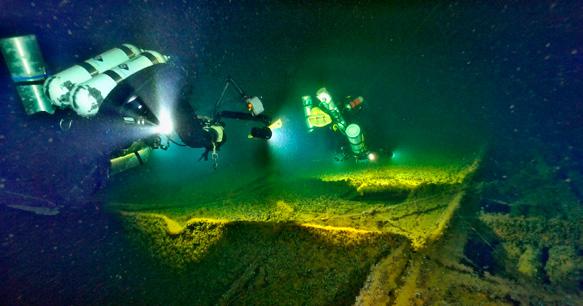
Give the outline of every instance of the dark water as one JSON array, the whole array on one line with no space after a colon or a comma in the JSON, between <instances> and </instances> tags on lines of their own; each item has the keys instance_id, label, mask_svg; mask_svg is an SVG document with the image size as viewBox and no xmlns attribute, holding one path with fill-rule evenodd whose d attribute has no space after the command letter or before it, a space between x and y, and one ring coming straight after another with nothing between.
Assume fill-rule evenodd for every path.
<instances>
[{"instance_id":1,"label":"dark water","mask_svg":"<svg viewBox=\"0 0 583 306\"><path fill-rule=\"evenodd\" d=\"M91 193L103 187L122 189L127 185L165 186L159 192L170 193L184 182L201 181L216 174L224 184L209 187L218 190L229 185L233 177L245 173L250 178L274 169L290 174L315 161L328 160L335 144L325 132L310 136L304 131L300 97L325 86L336 96L363 95L368 103L359 118L370 146L398 151L419 160L457 160L486 147L493 153L487 157L488 165L515 164L518 170L532 152L542 153L552 166L579 170L583 168L583 77L583 5L577 1L514 2L486 1L377 3L373 1L302 2L246 1L98 1L0 1L0 37L36 34L51 72L55 72L125 42L173 56L173 66L155 76L159 93L148 98L154 102L171 105L185 85L190 90L193 104L203 113L210 112L223 87L225 76L233 76L250 94L262 96L269 113L284 119L284 131L269 144L247 140L248 123L228 123L229 141L221 151L220 175L214 172L209 163L197 162L201 151L174 147L155 156L145 168L107 182L101 179L111 150L127 144L135 133L101 119L77 120L69 133L58 130L58 116L26 116L19 103L5 65L0 65L0 142L0 201L64 206L57 217L39 216L0 207L0 302L42 305L46 299L65 304L87 303L82 297L95 297L93 305L127 294L139 296L144 291L139 278L157 276L131 274L147 261L128 248L115 217L102 211L100 200ZM130 86L146 92L151 90L132 80ZM493 170L490 176L506 175Z\"/></svg>"}]
</instances>

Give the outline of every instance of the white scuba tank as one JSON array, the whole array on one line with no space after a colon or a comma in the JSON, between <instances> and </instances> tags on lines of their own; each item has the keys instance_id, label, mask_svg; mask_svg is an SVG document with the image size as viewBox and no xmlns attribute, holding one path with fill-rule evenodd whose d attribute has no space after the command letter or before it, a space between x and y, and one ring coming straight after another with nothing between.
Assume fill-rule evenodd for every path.
<instances>
[{"instance_id":1,"label":"white scuba tank","mask_svg":"<svg viewBox=\"0 0 583 306\"><path fill-rule=\"evenodd\" d=\"M61 107L65 107L69 106L69 94L75 85L89 80L93 77L138 56L143 50L129 44L124 44L120 47L111 49L88 60L80 64L71 67L48 78L44 84L44 92L54 105Z\"/></svg>"},{"instance_id":2,"label":"white scuba tank","mask_svg":"<svg viewBox=\"0 0 583 306\"><path fill-rule=\"evenodd\" d=\"M84 117L89 117L97 114L99 108L105 99L114 88L121 82L135 73L141 70L156 64L165 63L168 57L155 51L143 51L140 55L133 59L123 63L114 68L97 75L90 79L74 87L69 95L70 105L77 114Z\"/></svg>"},{"instance_id":3,"label":"white scuba tank","mask_svg":"<svg viewBox=\"0 0 583 306\"><path fill-rule=\"evenodd\" d=\"M358 156L364 154L366 151L366 146L364 140L364 136L359 125L352 123L346 129L346 135L348 140L350 144L351 149L354 155Z\"/></svg>"}]
</instances>

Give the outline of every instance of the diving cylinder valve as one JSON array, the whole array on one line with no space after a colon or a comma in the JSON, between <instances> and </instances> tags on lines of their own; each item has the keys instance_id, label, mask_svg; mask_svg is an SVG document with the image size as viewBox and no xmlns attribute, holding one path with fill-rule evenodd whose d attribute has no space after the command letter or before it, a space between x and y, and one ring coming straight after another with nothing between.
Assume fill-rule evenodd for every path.
<instances>
[{"instance_id":1,"label":"diving cylinder valve","mask_svg":"<svg viewBox=\"0 0 583 306\"><path fill-rule=\"evenodd\" d=\"M130 76L139 71L156 64L166 63L168 57L155 51L143 51L140 55L133 59L125 62L114 68L97 75L87 81L77 85L72 90L69 97L71 106L78 115L85 117L90 117L98 113L99 108L105 99L114 88L121 82Z\"/></svg>"},{"instance_id":2,"label":"diving cylinder valve","mask_svg":"<svg viewBox=\"0 0 583 306\"><path fill-rule=\"evenodd\" d=\"M48 78L44 85L44 89L46 94L56 106L61 107L69 106L69 94L75 85L89 80L93 77L129 60L135 58L143 51L138 48L129 44L124 44L117 48L111 49L93 58L89 59L82 63L71 67Z\"/></svg>"},{"instance_id":3,"label":"diving cylinder valve","mask_svg":"<svg viewBox=\"0 0 583 306\"><path fill-rule=\"evenodd\" d=\"M0 40L0 49L4 57L22 103L26 113L30 115L39 112L54 113L54 108L50 100L43 94L43 84L46 78L46 70L44 61L35 35L28 35L24 36L13 37Z\"/></svg>"},{"instance_id":4,"label":"diving cylinder valve","mask_svg":"<svg viewBox=\"0 0 583 306\"><path fill-rule=\"evenodd\" d=\"M346 135L348 139L352 151L355 156L361 156L367 152L364 140L364 136L359 125L353 123L349 125L346 129Z\"/></svg>"},{"instance_id":5,"label":"diving cylinder valve","mask_svg":"<svg viewBox=\"0 0 583 306\"><path fill-rule=\"evenodd\" d=\"M304 110L305 117L307 126L308 127L308 131L311 132L314 130L314 126L312 124L309 119L313 105L313 102L311 97L309 96L303 96L302 99Z\"/></svg>"}]
</instances>

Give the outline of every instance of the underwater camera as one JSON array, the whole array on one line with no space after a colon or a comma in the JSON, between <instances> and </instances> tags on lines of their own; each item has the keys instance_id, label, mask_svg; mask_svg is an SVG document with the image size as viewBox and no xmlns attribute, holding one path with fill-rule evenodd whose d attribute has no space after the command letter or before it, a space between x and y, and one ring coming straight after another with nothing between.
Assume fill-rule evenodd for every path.
<instances>
[{"instance_id":1,"label":"underwater camera","mask_svg":"<svg viewBox=\"0 0 583 306\"><path fill-rule=\"evenodd\" d=\"M245 101L247 105L248 111L252 113L253 117L259 115L264 112L264 109L263 104L260 98L258 97L253 97L249 98L246 98Z\"/></svg>"}]
</instances>

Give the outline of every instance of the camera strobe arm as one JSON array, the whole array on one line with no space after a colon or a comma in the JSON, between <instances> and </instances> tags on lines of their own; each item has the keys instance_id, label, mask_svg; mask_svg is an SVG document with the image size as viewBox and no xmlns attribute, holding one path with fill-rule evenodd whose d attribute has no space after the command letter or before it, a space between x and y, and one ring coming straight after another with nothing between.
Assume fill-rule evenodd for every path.
<instances>
[{"instance_id":1,"label":"camera strobe arm","mask_svg":"<svg viewBox=\"0 0 583 306\"><path fill-rule=\"evenodd\" d=\"M214 118L218 115L221 103L222 103L227 90L231 84L234 89L240 96L242 101L245 103L247 108L252 114L254 116L260 115L264 110L263 104L260 98L255 96L248 96L244 91L232 78L228 77L225 82L225 85L222 91L220 96L215 105Z\"/></svg>"},{"instance_id":2,"label":"camera strobe arm","mask_svg":"<svg viewBox=\"0 0 583 306\"><path fill-rule=\"evenodd\" d=\"M257 115L255 116L250 113L245 112L223 111L218 113L216 118L219 119L225 118L249 121L253 121L260 122L268 126L270 125L272 120L269 116L262 114Z\"/></svg>"}]
</instances>

